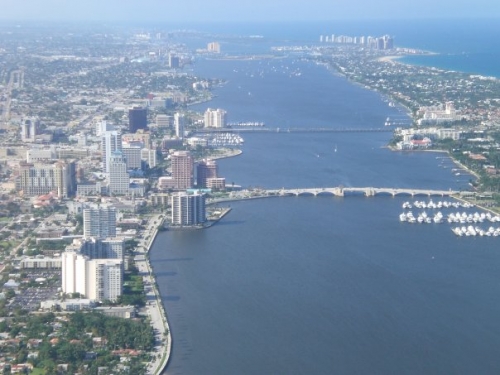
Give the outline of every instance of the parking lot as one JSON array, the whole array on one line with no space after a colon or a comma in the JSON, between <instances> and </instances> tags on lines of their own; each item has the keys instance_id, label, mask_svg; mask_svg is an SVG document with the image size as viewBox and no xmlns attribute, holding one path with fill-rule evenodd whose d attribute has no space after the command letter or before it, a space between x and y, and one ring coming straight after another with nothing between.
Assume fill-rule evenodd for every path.
<instances>
[{"instance_id":1,"label":"parking lot","mask_svg":"<svg viewBox=\"0 0 500 375\"><path fill-rule=\"evenodd\" d=\"M41 300L42 301L53 299L57 297L58 293L58 287L31 287L20 291L20 294L16 294L8 308L14 309L19 307L26 310L33 311L39 309Z\"/></svg>"}]
</instances>

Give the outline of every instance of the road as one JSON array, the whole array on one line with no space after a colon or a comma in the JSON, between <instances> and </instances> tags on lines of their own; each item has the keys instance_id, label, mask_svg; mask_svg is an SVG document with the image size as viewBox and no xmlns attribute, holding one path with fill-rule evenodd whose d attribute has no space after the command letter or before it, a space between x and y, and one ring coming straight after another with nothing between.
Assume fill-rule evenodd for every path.
<instances>
[{"instance_id":1,"label":"road","mask_svg":"<svg viewBox=\"0 0 500 375\"><path fill-rule=\"evenodd\" d=\"M165 312L162 303L159 292L156 287L154 276L148 260L147 255L156 235L158 226L162 221L159 215L154 215L149 220L144 235L139 241L135 257L135 263L143 280L147 303L144 312L149 317L155 334L155 343L153 359L148 366L147 370L147 374L156 375L161 373L167 364L171 349L171 337Z\"/></svg>"}]
</instances>

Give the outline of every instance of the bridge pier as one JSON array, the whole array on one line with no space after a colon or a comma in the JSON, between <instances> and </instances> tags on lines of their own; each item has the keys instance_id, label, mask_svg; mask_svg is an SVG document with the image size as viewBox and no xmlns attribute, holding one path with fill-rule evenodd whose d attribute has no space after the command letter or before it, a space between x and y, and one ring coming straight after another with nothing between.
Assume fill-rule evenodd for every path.
<instances>
[{"instance_id":1,"label":"bridge pier","mask_svg":"<svg viewBox=\"0 0 500 375\"><path fill-rule=\"evenodd\" d=\"M375 190L371 188L365 190L365 196L367 197L371 197L375 196Z\"/></svg>"},{"instance_id":2,"label":"bridge pier","mask_svg":"<svg viewBox=\"0 0 500 375\"><path fill-rule=\"evenodd\" d=\"M336 188L334 189L333 190L333 194L336 196L344 197L344 192L343 188Z\"/></svg>"}]
</instances>

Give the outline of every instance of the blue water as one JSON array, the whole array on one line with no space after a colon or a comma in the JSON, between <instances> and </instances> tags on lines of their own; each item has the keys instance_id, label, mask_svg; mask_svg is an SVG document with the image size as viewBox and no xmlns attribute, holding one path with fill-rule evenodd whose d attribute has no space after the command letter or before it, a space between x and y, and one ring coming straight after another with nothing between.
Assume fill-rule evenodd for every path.
<instances>
[{"instance_id":1,"label":"blue water","mask_svg":"<svg viewBox=\"0 0 500 375\"><path fill-rule=\"evenodd\" d=\"M341 198L323 197L276 198L231 203L232 212L209 230L161 233L155 242L150 257L171 326L173 337L173 351L167 374L492 374L500 371L496 349L500 344L500 291L498 238L455 237L448 224L412 225L399 222L400 205L410 197L374 197L352 196ZM466 189L471 176L463 172L459 177L452 173L453 163L443 154L419 152L390 152L385 146L390 137L388 133L276 133L244 135L243 155L219 161L219 174L231 182L245 186L272 188L351 186L406 187L441 189ZM195 106L201 112L208 106L228 109L230 121L265 121L269 126L380 127L387 116L405 116L396 108L390 107L381 95L356 86L320 67L293 60L219 61L196 61L195 72L201 76L226 78L229 83L216 90L215 101ZM297 69L303 73L298 77L288 73Z\"/></svg>"}]
</instances>

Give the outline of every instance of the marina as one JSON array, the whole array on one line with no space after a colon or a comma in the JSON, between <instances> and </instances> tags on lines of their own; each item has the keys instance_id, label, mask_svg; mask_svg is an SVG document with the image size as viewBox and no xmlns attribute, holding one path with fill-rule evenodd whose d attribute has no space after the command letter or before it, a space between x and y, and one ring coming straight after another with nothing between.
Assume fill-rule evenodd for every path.
<instances>
[{"instance_id":1,"label":"marina","mask_svg":"<svg viewBox=\"0 0 500 375\"><path fill-rule=\"evenodd\" d=\"M500 223L500 215L493 214L490 212L481 212L477 211L473 212L462 211L458 211L447 213L446 218L440 209L455 209L459 208L470 209L476 206L468 202L456 201L458 202L444 201L440 201L436 203L431 200L427 202L423 201L415 201L412 203L407 201L402 204L402 208L406 210L399 215L400 222L408 223L412 224L417 223L422 224L437 224L446 223L450 224L457 223L470 225L463 225L450 228L454 234L458 236L477 236L496 237L500 235L500 227L490 226L487 228L471 224L486 223ZM415 214L410 210L416 208L422 210ZM433 214L429 214L426 210L439 210Z\"/></svg>"}]
</instances>

